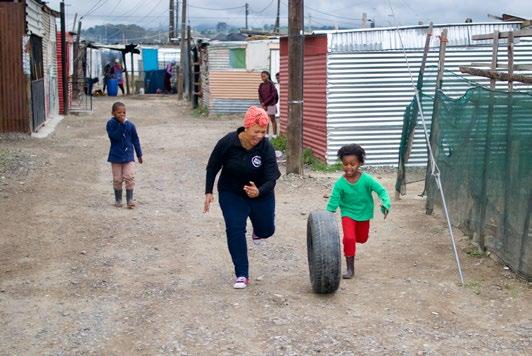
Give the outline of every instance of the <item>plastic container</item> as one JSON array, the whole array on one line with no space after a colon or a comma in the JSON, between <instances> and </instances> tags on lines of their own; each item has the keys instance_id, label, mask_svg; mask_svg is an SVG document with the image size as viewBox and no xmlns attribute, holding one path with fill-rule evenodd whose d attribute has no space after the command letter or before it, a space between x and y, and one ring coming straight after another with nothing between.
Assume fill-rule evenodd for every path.
<instances>
[{"instance_id":1,"label":"plastic container","mask_svg":"<svg viewBox=\"0 0 532 356\"><path fill-rule=\"evenodd\" d=\"M107 90L108 96L117 96L118 92L118 80L114 79L109 79L108 82L107 86Z\"/></svg>"}]
</instances>

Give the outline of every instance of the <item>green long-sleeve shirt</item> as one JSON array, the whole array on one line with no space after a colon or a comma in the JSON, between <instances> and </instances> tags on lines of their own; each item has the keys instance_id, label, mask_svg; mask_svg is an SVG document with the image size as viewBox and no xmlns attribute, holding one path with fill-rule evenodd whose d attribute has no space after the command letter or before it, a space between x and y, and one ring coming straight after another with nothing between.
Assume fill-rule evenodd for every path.
<instances>
[{"instance_id":1,"label":"green long-sleeve shirt","mask_svg":"<svg viewBox=\"0 0 532 356\"><path fill-rule=\"evenodd\" d=\"M339 178L335 184L326 209L331 212L336 212L337 208L340 207L342 217L346 216L356 221L365 221L374 218L374 202L372 192L376 192L381 202L383 208L389 210L391 205L389 196L385 188L370 174L363 172L356 183L351 183L343 176Z\"/></svg>"}]
</instances>

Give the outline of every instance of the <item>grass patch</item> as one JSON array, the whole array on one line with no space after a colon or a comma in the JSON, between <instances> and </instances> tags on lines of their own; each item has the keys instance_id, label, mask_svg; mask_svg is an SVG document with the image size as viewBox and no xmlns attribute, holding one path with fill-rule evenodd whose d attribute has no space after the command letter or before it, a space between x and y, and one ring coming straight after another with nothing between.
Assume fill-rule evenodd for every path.
<instances>
[{"instance_id":1,"label":"grass patch","mask_svg":"<svg viewBox=\"0 0 532 356\"><path fill-rule=\"evenodd\" d=\"M322 172L336 172L342 170L342 166L340 162L338 162L332 165L328 165L328 164L318 159L314 156L311 148L305 148L303 152L303 156L304 164L310 167L312 170Z\"/></svg>"},{"instance_id":2,"label":"grass patch","mask_svg":"<svg viewBox=\"0 0 532 356\"><path fill-rule=\"evenodd\" d=\"M8 150L4 149L0 149L0 173L6 173L9 168L12 164L15 158Z\"/></svg>"},{"instance_id":3,"label":"grass patch","mask_svg":"<svg viewBox=\"0 0 532 356\"><path fill-rule=\"evenodd\" d=\"M476 295L480 295L481 291L481 283L478 281L471 281L467 283L466 282L465 287L471 289Z\"/></svg>"},{"instance_id":4,"label":"grass patch","mask_svg":"<svg viewBox=\"0 0 532 356\"><path fill-rule=\"evenodd\" d=\"M474 248L474 247L465 251L466 254L471 257L480 258L484 256L484 253L477 248Z\"/></svg>"},{"instance_id":5,"label":"grass patch","mask_svg":"<svg viewBox=\"0 0 532 356\"><path fill-rule=\"evenodd\" d=\"M192 114L195 117L205 117L209 115L209 112L208 107L201 105L200 104L197 108L193 109Z\"/></svg>"}]
</instances>

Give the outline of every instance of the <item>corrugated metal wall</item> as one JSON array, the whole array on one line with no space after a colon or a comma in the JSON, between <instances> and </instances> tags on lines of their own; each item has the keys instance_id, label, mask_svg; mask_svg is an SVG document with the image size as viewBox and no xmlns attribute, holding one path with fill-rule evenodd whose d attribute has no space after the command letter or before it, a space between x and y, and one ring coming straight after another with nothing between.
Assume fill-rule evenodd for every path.
<instances>
[{"instance_id":1,"label":"corrugated metal wall","mask_svg":"<svg viewBox=\"0 0 532 356\"><path fill-rule=\"evenodd\" d=\"M45 75L48 79L49 84L48 89L49 96L48 101L50 118L59 114L58 81L57 59L56 44L56 18L51 15L48 16L49 26L49 31L47 35L49 43L48 48L48 66L45 66Z\"/></svg>"},{"instance_id":2,"label":"corrugated metal wall","mask_svg":"<svg viewBox=\"0 0 532 356\"><path fill-rule=\"evenodd\" d=\"M304 103L303 110L304 130L303 146L312 148L314 155L322 159L326 157L327 137L327 106L326 102L327 84L327 36L319 35L321 36L308 36L305 38L304 55ZM287 38L281 38L281 68L280 72L281 82L281 93L288 93L288 57ZM288 106L287 95L281 95L281 130L286 133L288 111Z\"/></svg>"},{"instance_id":3,"label":"corrugated metal wall","mask_svg":"<svg viewBox=\"0 0 532 356\"><path fill-rule=\"evenodd\" d=\"M256 72L229 71L209 72L209 112L216 114L237 113L243 113L252 105L258 106L260 103L258 99L258 87L261 82L260 73Z\"/></svg>"},{"instance_id":4,"label":"corrugated metal wall","mask_svg":"<svg viewBox=\"0 0 532 356\"><path fill-rule=\"evenodd\" d=\"M50 83L49 70L51 62L50 51L51 44L49 35L50 31L50 15L42 11L41 12L42 20L41 22L43 26L42 30L43 36L42 40L43 54L43 65L45 101L45 109L46 117L49 118L50 110Z\"/></svg>"},{"instance_id":5,"label":"corrugated metal wall","mask_svg":"<svg viewBox=\"0 0 532 356\"><path fill-rule=\"evenodd\" d=\"M213 44L208 47L209 57L209 71L246 71L246 69L235 69L230 66L230 49L242 48L246 48L247 44L244 42L229 42L221 44Z\"/></svg>"},{"instance_id":6,"label":"corrugated metal wall","mask_svg":"<svg viewBox=\"0 0 532 356\"><path fill-rule=\"evenodd\" d=\"M42 5L33 0L26 0L26 18L27 28L29 32L33 34L41 37L45 36L44 30L44 26L42 14Z\"/></svg>"},{"instance_id":7,"label":"corrugated metal wall","mask_svg":"<svg viewBox=\"0 0 532 356\"><path fill-rule=\"evenodd\" d=\"M19 132L30 133L30 120L27 108L28 102L26 88L26 80L23 72L22 53L22 42L25 31L25 7L24 3L8 3L2 2L0 5L0 132Z\"/></svg>"},{"instance_id":8,"label":"corrugated metal wall","mask_svg":"<svg viewBox=\"0 0 532 356\"><path fill-rule=\"evenodd\" d=\"M56 38L57 38L56 42L57 52L56 58L57 62L58 82L59 108L60 113L64 115L63 88L62 65L61 38L61 32L57 30ZM67 32L66 37L66 59L68 78L71 74L72 68L71 59L72 61L72 50L73 38L71 34ZM69 106L72 92L72 87L67 82L69 95Z\"/></svg>"},{"instance_id":9,"label":"corrugated metal wall","mask_svg":"<svg viewBox=\"0 0 532 356\"><path fill-rule=\"evenodd\" d=\"M342 47L352 49L352 53L341 53L333 52L328 55L327 115L328 119L327 126L328 136L327 161L332 164L336 159L335 152L343 145L355 142L364 146L367 152L367 165L397 165L399 144L402 130L404 109L408 105L414 94L404 54L398 50L376 51L356 51L356 42ZM448 47L445 66L447 70L459 73L458 67L476 62L491 62L491 46ZM422 130L418 129L414 138L413 149L409 164L422 165L426 164L426 147ZM532 63L532 42L521 40L515 47L515 63ZM452 81L449 75L444 85L445 92L451 95L461 96L468 86L461 80ZM425 76L426 82L434 82L438 55L438 48L432 48L429 55L427 72ZM422 54L422 48L408 51L409 62L416 82ZM499 49L499 62L507 62L506 47L502 42ZM472 80L486 85L490 82L478 78L468 76ZM494 30L493 26L483 26L488 33ZM441 32L443 27L435 30L434 37ZM469 28L469 34L480 33ZM500 82L500 88L506 88L506 83ZM501 24L502 30L508 29L508 25ZM524 87L515 82L514 88ZM425 113L426 118L430 119L430 113ZM426 89L432 93L435 87ZM337 40L336 48L341 48ZM467 32L454 31L462 34Z\"/></svg>"},{"instance_id":10,"label":"corrugated metal wall","mask_svg":"<svg viewBox=\"0 0 532 356\"><path fill-rule=\"evenodd\" d=\"M239 100L231 99L217 99L211 98L209 113L218 115L225 114L236 114L245 113L250 106L260 106L259 99L237 99Z\"/></svg>"},{"instance_id":11,"label":"corrugated metal wall","mask_svg":"<svg viewBox=\"0 0 532 356\"><path fill-rule=\"evenodd\" d=\"M200 96L201 106L208 108L209 104L209 56L208 47L201 46L199 51L200 71L200 80L201 84L200 89Z\"/></svg>"},{"instance_id":12,"label":"corrugated metal wall","mask_svg":"<svg viewBox=\"0 0 532 356\"><path fill-rule=\"evenodd\" d=\"M428 25L420 25L416 26L405 26L397 28L390 27L386 28L363 29L338 31L333 32L329 31L324 31L328 36L328 48L329 52L375 51L406 49L418 49L424 47ZM434 28L438 34L442 28L448 28L448 38L447 47L457 46L489 45L492 41L471 41L471 35L492 33L496 30L501 31L508 31L517 28L519 22L509 22L505 23L464 23L456 24L434 25ZM431 47L435 48L439 48L439 38L434 37L431 43Z\"/></svg>"},{"instance_id":13,"label":"corrugated metal wall","mask_svg":"<svg viewBox=\"0 0 532 356\"><path fill-rule=\"evenodd\" d=\"M210 113L217 114L243 113L252 105L260 105L258 98L258 88L261 81L260 72L256 71L248 71L245 69L235 69L230 66L230 49L235 48L246 48L247 42L228 42L226 43L217 43L212 45L207 48L208 51L206 64L202 67L202 74L206 71L203 68L207 68L208 72L208 76L202 76L202 103L208 106Z\"/></svg>"},{"instance_id":14,"label":"corrugated metal wall","mask_svg":"<svg viewBox=\"0 0 532 356\"><path fill-rule=\"evenodd\" d=\"M209 75L210 83L209 87L211 100L214 99L254 99L258 100L258 88L261 82L261 76L260 72L223 71L220 72L210 71Z\"/></svg>"}]
</instances>

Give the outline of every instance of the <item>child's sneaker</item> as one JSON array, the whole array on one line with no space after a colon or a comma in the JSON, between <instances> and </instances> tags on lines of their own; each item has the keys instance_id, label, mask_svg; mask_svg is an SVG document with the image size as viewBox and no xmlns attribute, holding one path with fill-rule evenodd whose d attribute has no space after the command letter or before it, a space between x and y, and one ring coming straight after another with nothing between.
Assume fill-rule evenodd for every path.
<instances>
[{"instance_id":1,"label":"child's sneaker","mask_svg":"<svg viewBox=\"0 0 532 356\"><path fill-rule=\"evenodd\" d=\"M246 288L249 283L249 279L245 277L237 277L233 287L236 289L242 289Z\"/></svg>"}]
</instances>

